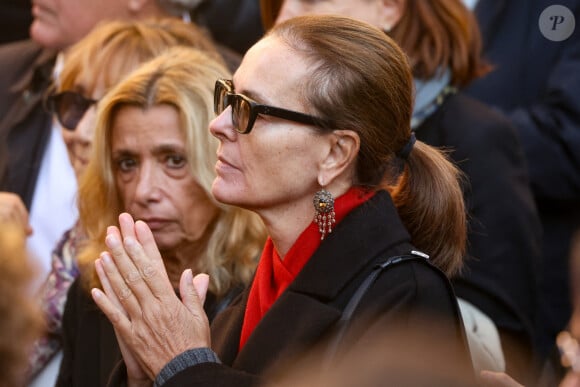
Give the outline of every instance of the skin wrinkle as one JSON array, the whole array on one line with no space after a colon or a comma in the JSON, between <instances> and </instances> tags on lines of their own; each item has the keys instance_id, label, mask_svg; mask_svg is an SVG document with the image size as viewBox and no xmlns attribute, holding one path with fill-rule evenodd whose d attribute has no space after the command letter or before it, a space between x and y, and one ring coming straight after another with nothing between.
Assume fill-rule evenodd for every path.
<instances>
[{"instance_id":1,"label":"skin wrinkle","mask_svg":"<svg viewBox=\"0 0 580 387\"><path fill-rule=\"evenodd\" d=\"M137 271L131 271L125 278L125 282L129 285L140 280L141 280L141 274Z\"/></svg>"}]
</instances>

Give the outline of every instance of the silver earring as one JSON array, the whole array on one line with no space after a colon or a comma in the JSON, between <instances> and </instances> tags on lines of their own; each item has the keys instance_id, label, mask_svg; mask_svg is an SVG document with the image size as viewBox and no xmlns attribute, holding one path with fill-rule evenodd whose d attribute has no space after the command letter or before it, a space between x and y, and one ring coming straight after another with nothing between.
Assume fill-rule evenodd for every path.
<instances>
[{"instance_id":1,"label":"silver earring","mask_svg":"<svg viewBox=\"0 0 580 387\"><path fill-rule=\"evenodd\" d=\"M315 212L314 222L318 225L319 231L321 235L321 241L325 238L326 234L331 234L333 225L336 222L334 208L334 199L331 193L324 189L320 189L315 195L313 201Z\"/></svg>"}]
</instances>

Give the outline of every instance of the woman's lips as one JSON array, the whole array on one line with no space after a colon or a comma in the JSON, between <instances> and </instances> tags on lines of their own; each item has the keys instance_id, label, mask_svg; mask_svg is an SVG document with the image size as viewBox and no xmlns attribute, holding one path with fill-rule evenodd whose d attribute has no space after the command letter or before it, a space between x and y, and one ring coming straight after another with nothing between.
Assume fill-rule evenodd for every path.
<instances>
[{"instance_id":1,"label":"woman's lips","mask_svg":"<svg viewBox=\"0 0 580 387\"><path fill-rule=\"evenodd\" d=\"M151 230L152 231L156 231L161 229L168 225L170 222L169 220L165 219L153 218L149 218L151 219L141 219L142 221L146 223Z\"/></svg>"},{"instance_id":2,"label":"woman's lips","mask_svg":"<svg viewBox=\"0 0 580 387\"><path fill-rule=\"evenodd\" d=\"M227 161L227 160L220 156L218 156L218 160L216 164L216 170L218 171L222 170L223 171L232 170L236 170L239 168L237 168L231 163Z\"/></svg>"}]
</instances>

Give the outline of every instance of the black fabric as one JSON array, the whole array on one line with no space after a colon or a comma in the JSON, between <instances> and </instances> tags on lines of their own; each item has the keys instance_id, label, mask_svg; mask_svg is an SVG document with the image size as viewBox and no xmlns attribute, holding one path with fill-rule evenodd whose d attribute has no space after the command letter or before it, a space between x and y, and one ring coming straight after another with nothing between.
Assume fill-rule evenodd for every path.
<instances>
[{"instance_id":1,"label":"black fabric","mask_svg":"<svg viewBox=\"0 0 580 387\"><path fill-rule=\"evenodd\" d=\"M264 32L261 22L259 0L206 0L193 12L193 19L198 23L206 27L216 41L230 48L239 54L243 55L255 42L261 38Z\"/></svg>"},{"instance_id":2,"label":"black fabric","mask_svg":"<svg viewBox=\"0 0 580 387\"><path fill-rule=\"evenodd\" d=\"M530 173L532 186L544 230L543 257L539 271L543 276L540 287L541 307L537 330L538 347L542 356L546 356L553 344L556 334L567 325L571 312L569 280L567 273L571 236L575 230L580 228L580 134L580 32L578 25L580 18L580 0L564 0L556 2L549 0L479 0L475 12L483 32L484 56L495 66L494 70L468 87L466 92L505 113L515 125L522 142ZM566 6L576 17L576 28L568 39L558 42L547 40L538 29L538 20L544 9L555 4Z\"/></svg>"},{"instance_id":3,"label":"black fabric","mask_svg":"<svg viewBox=\"0 0 580 387\"><path fill-rule=\"evenodd\" d=\"M324 362L332 362L337 353L340 343L344 336L348 328L349 323L357 309L360 302L368 290L373 284L382 271L396 264L404 263L413 260L427 260L426 256L413 255L413 253L407 255L399 255L389 257L376 264L368 276L362 282L353 294L343 310L341 317L337 322L335 328L337 332L328 344L328 350L325 355L327 358Z\"/></svg>"},{"instance_id":4,"label":"black fabric","mask_svg":"<svg viewBox=\"0 0 580 387\"><path fill-rule=\"evenodd\" d=\"M55 52L48 50L44 50L31 41L23 41L0 46L0 67L3 71L0 75L0 191L14 192L20 195L28 209L30 208L42 159L51 131L51 115L44 110L42 102L44 95L50 84L50 77L56 56Z\"/></svg>"},{"instance_id":5,"label":"black fabric","mask_svg":"<svg viewBox=\"0 0 580 387\"><path fill-rule=\"evenodd\" d=\"M446 149L450 157L465 174L466 180L464 195L469 218L466 266L460 275L452 279L458 297L464 298L490 316L497 326L501 336L516 338L509 343L515 346L516 354L512 356L511 348L506 345L503 351L509 351L506 361L509 369L522 358L529 360L533 354L532 347L533 327L537 310L539 263L540 259L541 227L529 184L527 168L518 137L513 127L506 118L474 99L460 93L447 98L438 110L418 127L416 133L418 139L428 144ZM518 377L524 371L519 370L515 373Z\"/></svg>"},{"instance_id":6,"label":"black fabric","mask_svg":"<svg viewBox=\"0 0 580 387\"><path fill-rule=\"evenodd\" d=\"M63 316L63 355L56 386L102 387L106 385L114 370L118 367L117 372L126 372L121 363L122 357L112 325L96 305L87 291L83 289L78 278L72 285L68 293ZM224 297L217 299L214 294L208 293L204 307L210 321L234 299L243 289L239 286L234 286ZM116 383L120 383L124 378L120 378Z\"/></svg>"},{"instance_id":7,"label":"black fabric","mask_svg":"<svg viewBox=\"0 0 580 387\"><path fill-rule=\"evenodd\" d=\"M0 2L0 44L12 42L20 40L27 39L29 35L29 29L32 22L32 15L31 11L32 5L32 0L4 0Z\"/></svg>"},{"instance_id":8,"label":"black fabric","mask_svg":"<svg viewBox=\"0 0 580 387\"><path fill-rule=\"evenodd\" d=\"M191 367L178 374L163 386L211 385L216 386L253 386L259 384L262 376L272 367L326 340L340 317L347 302L380 257L403 254L414 248L409 244L409 236L400 221L389 195L385 192L380 192L368 202L362 205L347 216L323 242L295 279L261 320L242 350L238 353L240 335L249 289L213 321L212 328L212 346L224 364L202 364ZM416 262L396 266L382 273L366 293L353 320L350 340L367 339L360 325L373 330L388 329L396 320L411 325L417 323L425 330L433 320L427 316L444 321L443 328L439 332L448 345L436 349L442 357L450 352L461 353L464 363L456 365L470 367L470 359L456 300L446 277L433 266Z\"/></svg>"}]
</instances>

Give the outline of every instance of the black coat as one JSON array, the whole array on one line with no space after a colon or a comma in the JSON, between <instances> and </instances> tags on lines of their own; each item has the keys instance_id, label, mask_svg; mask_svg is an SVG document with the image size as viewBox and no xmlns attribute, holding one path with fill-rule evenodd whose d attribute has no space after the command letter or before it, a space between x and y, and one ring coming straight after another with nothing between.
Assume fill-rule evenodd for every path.
<instances>
[{"instance_id":1,"label":"black coat","mask_svg":"<svg viewBox=\"0 0 580 387\"><path fill-rule=\"evenodd\" d=\"M484 45L484 55L495 67L494 71L476 81L466 89L467 93L505 112L518 130L529 167L532 186L544 231L543 260L539 270L543 276L540 287L541 312L538 321L538 343L542 354L546 354L553 344L557 332L565 327L570 317L571 311L568 265L571 237L574 231L580 228L580 127L580 0L564 0L556 2L548 0L479 0L475 12L482 30ZM543 9L555 4L565 6L575 15L576 26L572 35L566 40L558 42L546 39L538 27L538 21Z\"/></svg>"},{"instance_id":2,"label":"black coat","mask_svg":"<svg viewBox=\"0 0 580 387\"><path fill-rule=\"evenodd\" d=\"M518 138L512 125L503 117L478 101L459 93L448 97L438 110L418 127L416 133L417 138L435 147L444 147L450 151L449 155L465 174L467 182L464 192L469 218L468 247L466 265L462 274L453 280L457 295L475 305L491 317L498 327L505 345L513 337L531 356L533 325L537 308L537 279L540 256L541 230L528 179L526 165ZM512 356L508 354L508 362L521 355Z\"/></svg>"},{"instance_id":3,"label":"black coat","mask_svg":"<svg viewBox=\"0 0 580 387\"><path fill-rule=\"evenodd\" d=\"M52 117L43 107L43 98L50 84L50 79L56 57L55 51L43 49L30 40L0 46L0 67L3 71L0 75L0 191L8 191L18 193L29 210L30 208L42 159L52 129Z\"/></svg>"},{"instance_id":4,"label":"black coat","mask_svg":"<svg viewBox=\"0 0 580 387\"><path fill-rule=\"evenodd\" d=\"M63 316L63 357L55 386L101 387L106 385L112 371L122 358L121 354L112 325L94 302L88 291L82 288L79 278L73 282L68 293ZM241 291L243 287L235 286L225 296L218 300L212 294L208 292L204 308L210 321L232 301Z\"/></svg>"},{"instance_id":5,"label":"black coat","mask_svg":"<svg viewBox=\"0 0 580 387\"><path fill-rule=\"evenodd\" d=\"M248 289L212 323L212 345L223 364L208 363L192 366L175 376L163 386L209 385L216 386L237 386L256 385L267 370L274 365L319 343L330 333L340 317L344 307L356 288L378 260L408 252L412 249L407 232L403 226L387 193L379 192L374 198L354 210L327 237L298 275L257 325L242 350L238 352L242 323L249 293ZM372 316L373 326L387 331L397 319L410 325L418 322L423 330L434 329L434 319L443 321L439 338L445 338L447 345L437 348L441 357L453 352L462 354L463 363L456 367L470 366L470 360L455 296L448 280L438 269L425 262L413 261L393 266L383 272L362 299L352 321L354 326L365 317ZM369 325L367 330L357 335L357 339L370 339L363 334L373 329Z\"/></svg>"}]
</instances>

